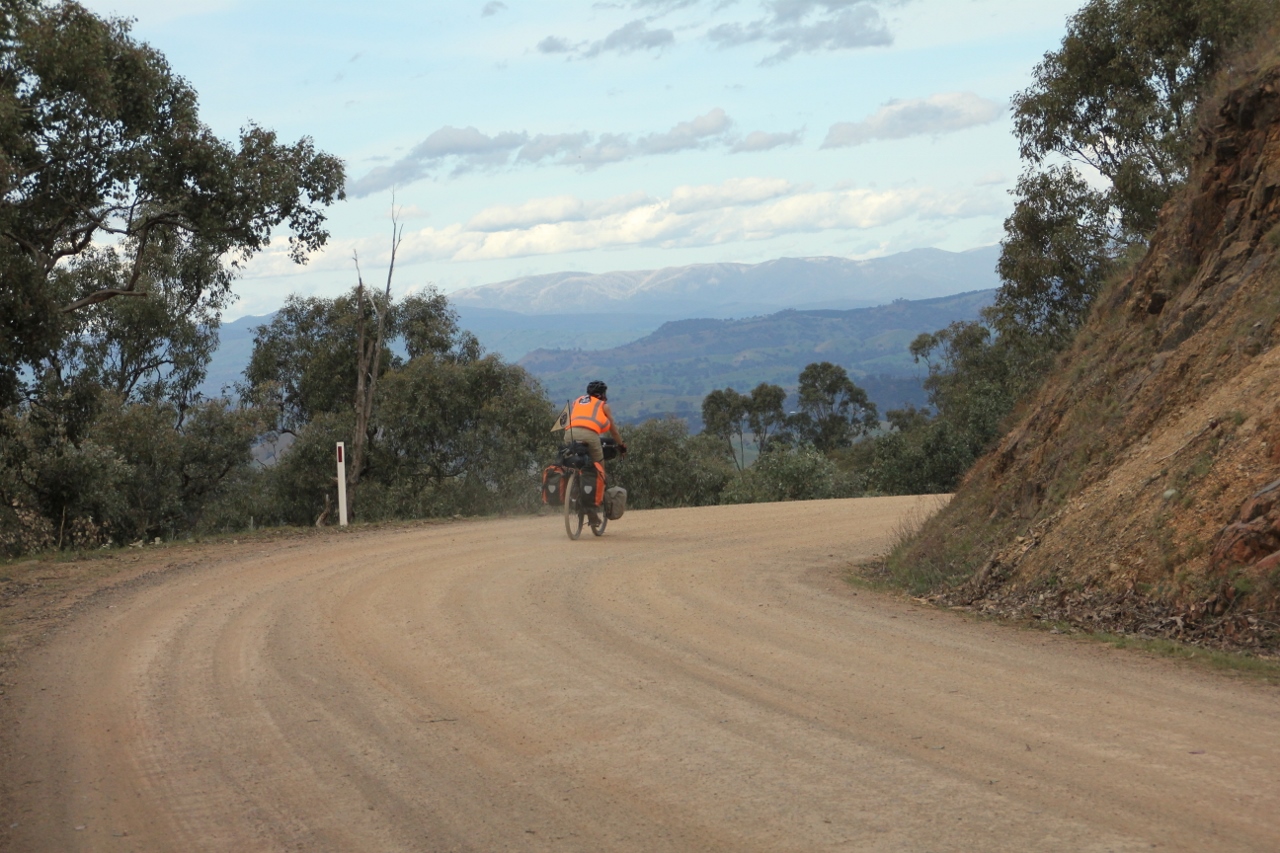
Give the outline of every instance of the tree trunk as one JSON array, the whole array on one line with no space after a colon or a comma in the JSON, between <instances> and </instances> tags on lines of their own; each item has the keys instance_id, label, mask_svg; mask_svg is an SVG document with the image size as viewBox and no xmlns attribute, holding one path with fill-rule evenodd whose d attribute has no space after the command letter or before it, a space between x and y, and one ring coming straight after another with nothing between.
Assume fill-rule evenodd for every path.
<instances>
[{"instance_id":1,"label":"tree trunk","mask_svg":"<svg viewBox=\"0 0 1280 853\"><path fill-rule=\"evenodd\" d=\"M355 400L356 421L351 450L351 470L348 478L347 501L349 509L354 516L356 489L363 473L371 417L386 330L387 315L391 307L391 288L397 251L402 238L403 227L399 225L394 208L392 214L393 230L392 248L386 283L380 305L378 297L369 294L369 303L377 320L376 329L371 340L368 339L364 306L366 295L357 255L353 253L358 278L357 297L357 386Z\"/></svg>"}]
</instances>

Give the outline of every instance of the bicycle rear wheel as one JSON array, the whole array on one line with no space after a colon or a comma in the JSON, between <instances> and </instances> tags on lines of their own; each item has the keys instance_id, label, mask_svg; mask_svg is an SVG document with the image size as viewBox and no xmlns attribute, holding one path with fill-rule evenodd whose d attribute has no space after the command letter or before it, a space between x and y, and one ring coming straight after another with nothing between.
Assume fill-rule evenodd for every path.
<instances>
[{"instance_id":1,"label":"bicycle rear wheel","mask_svg":"<svg viewBox=\"0 0 1280 853\"><path fill-rule=\"evenodd\" d=\"M568 477L568 482L565 489L564 512L564 521L566 532L571 540L577 540L581 533L584 521L585 514L580 507L581 500L580 491L580 473L575 470Z\"/></svg>"}]
</instances>

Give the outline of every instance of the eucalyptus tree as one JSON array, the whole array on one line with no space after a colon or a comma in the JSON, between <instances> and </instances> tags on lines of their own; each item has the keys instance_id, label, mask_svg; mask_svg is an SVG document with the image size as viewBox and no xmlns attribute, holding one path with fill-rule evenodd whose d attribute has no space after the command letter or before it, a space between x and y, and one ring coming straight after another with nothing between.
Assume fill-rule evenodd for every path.
<instances>
[{"instance_id":1,"label":"eucalyptus tree","mask_svg":"<svg viewBox=\"0 0 1280 853\"><path fill-rule=\"evenodd\" d=\"M705 433L715 437L724 443L734 460L736 467L741 471L745 466L745 436L749 429L749 419L751 407L751 398L730 388L716 389L705 396L701 405L701 410Z\"/></svg>"},{"instance_id":2,"label":"eucalyptus tree","mask_svg":"<svg viewBox=\"0 0 1280 853\"><path fill-rule=\"evenodd\" d=\"M820 362L807 365L799 376L799 410L793 421L797 433L805 438L819 450L825 452L849 446L854 439L873 430L878 423L877 407L869 399L866 391L853 382L844 368L830 362Z\"/></svg>"},{"instance_id":3,"label":"eucalyptus tree","mask_svg":"<svg viewBox=\"0 0 1280 853\"><path fill-rule=\"evenodd\" d=\"M83 333L84 313L115 299L151 299L153 270L175 263L164 255L198 253L233 272L267 245L276 226L287 225L290 258L299 263L327 242L323 208L343 197L344 171L340 160L317 150L309 138L286 145L271 131L251 123L233 144L217 137L199 118L196 93L169 65L161 53L132 36L128 20L100 18L77 3L10 0L0 8L0 319L0 404L16 400L21 370L58 368L54 355L67 336ZM186 291L174 304L216 310L227 296L234 274L218 274L174 279ZM113 252L115 264L91 255Z\"/></svg>"},{"instance_id":4,"label":"eucalyptus tree","mask_svg":"<svg viewBox=\"0 0 1280 853\"><path fill-rule=\"evenodd\" d=\"M1019 201L1007 221L999 270L1003 283L990 316L1002 333L1016 327L1029 332L1039 348L1060 349L1080 322L1115 261L1146 241L1156 225L1160 208L1187 179L1197 111L1209 83L1239 43L1277 15L1272 0L1090 0L1070 19L1061 45L1034 68L1032 85L1012 99L1014 126L1026 170L1014 191Z\"/></svg>"}]
</instances>

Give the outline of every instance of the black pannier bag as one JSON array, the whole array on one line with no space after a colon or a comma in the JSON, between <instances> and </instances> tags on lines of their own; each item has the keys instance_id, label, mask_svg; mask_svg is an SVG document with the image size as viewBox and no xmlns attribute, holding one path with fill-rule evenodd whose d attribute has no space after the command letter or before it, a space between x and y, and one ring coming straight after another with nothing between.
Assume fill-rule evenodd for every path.
<instances>
[{"instance_id":1,"label":"black pannier bag","mask_svg":"<svg viewBox=\"0 0 1280 853\"><path fill-rule=\"evenodd\" d=\"M544 468L542 482L542 500L544 504L556 506L564 505L564 490L567 484L567 479L564 474L564 469L558 465L552 465Z\"/></svg>"},{"instance_id":2,"label":"black pannier bag","mask_svg":"<svg viewBox=\"0 0 1280 853\"><path fill-rule=\"evenodd\" d=\"M619 454L618 445L614 439L606 437L602 437L601 441L602 457L604 461L609 461L617 458Z\"/></svg>"},{"instance_id":3,"label":"black pannier bag","mask_svg":"<svg viewBox=\"0 0 1280 853\"><path fill-rule=\"evenodd\" d=\"M593 506L601 506L604 500L605 492L605 477L602 467L590 463L587 468L581 472L582 480L582 492L587 503Z\"/></svg>"},{"instance_id":4,"label":"black pannier bag","mask_svg":"<svg viewBox=\"0 0 1280 853\"><path fill-rule=\"evenodd\" d=\"M621 518L625 512L627 499L627 491L621 487L614 487L606 490L605 495L605 507L606 515L609 520L616 520Z\"/></svg>"}]
</instances>

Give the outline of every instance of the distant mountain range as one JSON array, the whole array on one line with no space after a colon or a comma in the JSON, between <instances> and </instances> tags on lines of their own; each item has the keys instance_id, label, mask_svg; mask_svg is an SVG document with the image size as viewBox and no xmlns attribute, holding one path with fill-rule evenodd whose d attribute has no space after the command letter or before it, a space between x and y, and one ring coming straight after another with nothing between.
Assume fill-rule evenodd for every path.
<instances>
[{"instance_id":1,"label":"distant mountain range","mask_svg":"<svg viewBox=\"0 0 1280 853\"><path fill-rule=\"evenodd\" d=\"M597 274L568 272L528 277L456 291L448 296L465 317L469 309L499 310L527 315L649 315L663 319L748 317L790 309L847 309L885 304L895 298L924 299L997 287L998 245L957 253L934 249L921 249L861 262L839 257L785 258L753 265L732 263L702 264L656 270Z\"/></svg>"},{"instance_id":2,"label":"distant mountain range","mask_svg":"<svg viewBox=\"0 0 1280 853\"><path fill-rule=\"evenodd\" d=\"M505 360L516 361L534 349L565 345L571 342L579 347L606 349L632 341L652 332L670 318L652 315L612 314L590 315L527 315L506 311L466 307L459 310L460 325L477 336L487 352L499 353ZM274 314L242 317L222 325L219 331L219 345L208 367L206 379L200 389L208 396L217 396L223 389L243 380L242 373L252 356L253 330L272 321Z\"/></svg>"},{"instance_id":3,"label":"distant mountain range","mask_svg":"<svg viewBox=\"0 0 1280 853\"><path fill-rule=\"evenodd\" d=\"M611 373L610 386L631 388L618 414L630 418L671 411L696 416L701 397L709 390L730 385L744 391L763 380L791 387L804 364L822 358L844 364L882 407L924 402L917 368L905 348L918 332L932 331L958 319L974 319L996 285L997 246L958 253L926 248L862 262L832 257L775 260L759 264L703 264L649 271L593 274L571 272L523 278L449 293L462 325L476 335L486 350L523 364L545 382L554 399L574 393L587 374ZM224 325L202 390L211 395L239 381L252 352L253 328L271 321L272 315L240 318Z\"/></svg>"},{"instance_id":4,"label":"distant mountain range","mask_svg":"<svg viewBox=\"0 0 1280 853\"><path fill-rule=\"evenodd\" d=\"M648 336L622 346L604 350L537 350L526 355L519 363L541 380L554 401L579 395L588 379L602 378L610 385L611 404L620 420L633 421L672 413L699 425L701 399L713 389L731 387L745 393L761 382L777 383L794 395L800 371L810 362L829 361L842 365L883 411L908 404L925 405L921 382L926 371L909 356L909 343L919 334L936 330L958 320L974 320L994 298L994 289L923 300L898 300L888 305L850 310L783 311L771 315L739 320L705 319L668 322Z\"/></svg>"}]
</instances>

